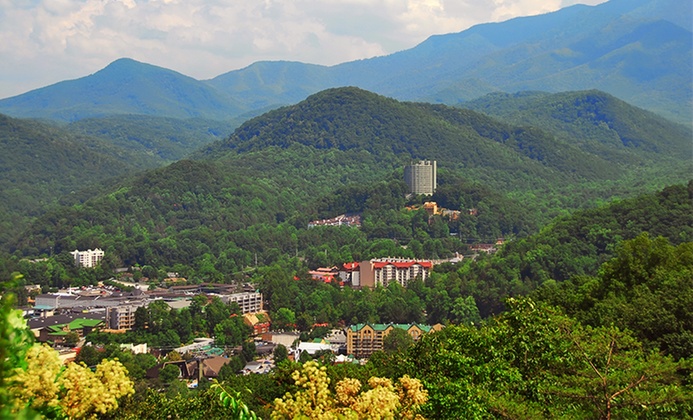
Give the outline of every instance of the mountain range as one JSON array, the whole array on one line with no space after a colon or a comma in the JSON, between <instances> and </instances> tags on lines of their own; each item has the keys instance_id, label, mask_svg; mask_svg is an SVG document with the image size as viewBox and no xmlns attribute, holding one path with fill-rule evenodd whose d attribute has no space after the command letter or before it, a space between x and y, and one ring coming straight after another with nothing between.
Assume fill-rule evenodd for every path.
<instances>
[{"instance_id":1,"label":"mountain range","mask_svg":"<svg viewBox=\"0 0 693 420\"><path fill-rule=\"evenodd\" d=\"M174 71L124 58L117 60L94 74L75 80L65 81L0 101L0 112L15 117L45 118L72 121L115 114L134 114L187 119L242 120L276 107L301 101L311 94L333 87L354 86L397 99L456 105L495 92L541 91L552 92L597 89L676 121L690 125L692 112L692 12L689 4L676 0L611 0L596 6L576 5L543 15L519 18L500 23L478 25L459 33L433 36L413 48L386 56L344 63L330 67L293 62L259 62L240 70L231 71L209 80L197 80Z\"/></svg>"}]
</instances>

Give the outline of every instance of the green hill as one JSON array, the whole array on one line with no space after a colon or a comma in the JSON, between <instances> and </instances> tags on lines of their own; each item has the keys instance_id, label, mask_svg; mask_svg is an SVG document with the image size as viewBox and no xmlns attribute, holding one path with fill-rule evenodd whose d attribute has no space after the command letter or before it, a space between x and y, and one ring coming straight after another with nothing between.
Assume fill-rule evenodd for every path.
<instances>
[{"instance_id":1,"label":"green hill","mask_svg":"<svg viewBox=\"0 0 693 420\"><path fill-rule=\"evenodd\" d=\"M600 266L615 256L618 244L625 240L631 240L646 232L653 238L661 236L674 245L692 241L693 237L693 181L689 181L688 186L680 185L670 186L655 194L645 194L638 197L618 201L602 207L580 211L572 215L559 218L553 221L536 234L507 244L498 254L474 266L464 277L467 281L461 293L474 295L483 315L500 312L505 296L525 294L548 282L562 282L575 277L596 275Z\"/></svg>"},{"instance_id":2,"label":"green hill","mask_svg":"<svg viewBox=\"0 0 693 420\"><path fill-rule=\"evenodd\" d=\"M646 160L654 153L657 157L668 156L686 160L692 156L691 141L693 134L690 127L674 124L650 112L632 106L608 94L598 91L556 93L526 92L514 94L494 93L461 105L467 108L481 112L513 124L539 127L572 144L579 146L582 150L598 154L610 160L619 161L638 158Z\"/></svg>"},{"instance_id":3,"label":"green hill","mask_svg":"<svg viewBox=\"0 0 693 420\"><path fill-rule=\"evenodd\" d=\"M70 196L69 200L79 200L99 193L98 185L112 177L121 176L159 165L159 160L123 149L93 137L76 134L62 127L36 121L15 119L0 114L0 210L2 225L0 243L5 243L25 225L28 219L42 213L47 206L57 204L61 197Z\"/></svg>"},{"instance_id":4,"label":"green hill","mask_svg":"<svg viewBox=\"0 0 693 420\"><path fill-rule=\"evenodd\" d=\"M226 140L213 143L190 159L140 175L133 181L124 180L82 204L52 211L39 219L11 248L27 255L99 246L124 262L146 264L191 264L197 268L223 257L231 271L250 265L254 255L266 263L295 252L315 252L323 240L333 239L331 247L359 246L358 256L377 251L366 241L397 237L406 241L416 238L418 225L430 255L446 253L458 246L446 239L456 229L467 229L459 235L526 235L558 214L613 199L615 195L629 196L680 176L669 172L669 157L660 161L664 168L646 168L604 160L537 128L512 126L476 112L445 106L400 102L355 88L342 88L323 91L294 106L278 109L244 123ZM405 203L401 166L420 157L439 160L441 187L436 199L449 206L478 206L483 217L465 220L464 225L418 224L415 214L400 212ZM333 216L342 211L364 211L366 219L362 233L320 239L304 229L310 218ZM389 240L380 244L381 252L397 252ZM356 251L344 251L344 258Z\"/></svg>"},{"instance_id":5,"label":"green hill","mask_svg":"<svg viewBox=\"0 0 693 420\"><path fill-rule=\"evenodd\" d=\"M224 123L219 121L198 119L179 119L141 115L112 115L107 117L95 118L86 118L70 123L66 128L74 132L94 137L102 138L115 146L161 159L162 164L181 159L205 145L214 141L228 136L237 125L230 123Z\"/></svg>"},{"instance_id":6,"label":"green hill","mask_svg":"<svg viewBox=\"0 0 693 420\"><path fill-rule=\"evenodd\" d=\"M246 109L224 94L199 81L171 70L125 58L114 61L103 69L91 75L74 80L65 81L0 101L0 111L12 116L28 118L46 118L67 121L74 121L89 117L101 117L116 114L137 114L185 119L194 118L204 118L220 120L227 120L244 113Z\"/></svg>"},{"instance_id":7,"label":"green hill","mask_svg":"<svg viewBox=\"0 0 693 420\"><path fill-rule=\"evenodd\" d=\"M338 88L321 92L296 105L275 110L244 124L227 140L209 147L203 156L234 160L234 156L252 155L268 148L308 147L312 150L324 150L332 153L367 154L389 171L399 167L413 159L432 159L440 161L440 166L475 180L484 176L496 183L506 182L510 185L525 188L548 179L556 183L573 181L577 179L608 179L618 175L616 169L597 156L585 152L538 129L512 126L474 112L442 106L414 103L404 103L355 88ZM344 165L355 163L345 160Z\"/></svg>"}]
</instances>

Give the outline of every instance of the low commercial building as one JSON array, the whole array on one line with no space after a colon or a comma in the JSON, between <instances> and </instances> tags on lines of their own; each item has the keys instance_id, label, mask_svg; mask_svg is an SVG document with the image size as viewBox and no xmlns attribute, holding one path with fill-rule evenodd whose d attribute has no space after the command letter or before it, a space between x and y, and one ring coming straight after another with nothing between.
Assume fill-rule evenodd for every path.
<instances>
[{"instance_id":1,"label":"low commercial building","mask_svg":"<svg viewBox=\"0 0 693 420\"><path fill-rule=\"evenodd\" d=\"M87 335L97 328L105 326L103 320L95 319L78 318L68 323L48 326L41 328L39 335L39 341L44 342L52 342L56 344L64 343L66 336L71 332L76 333L80 339Z\"/></svg>"}]
</instances>

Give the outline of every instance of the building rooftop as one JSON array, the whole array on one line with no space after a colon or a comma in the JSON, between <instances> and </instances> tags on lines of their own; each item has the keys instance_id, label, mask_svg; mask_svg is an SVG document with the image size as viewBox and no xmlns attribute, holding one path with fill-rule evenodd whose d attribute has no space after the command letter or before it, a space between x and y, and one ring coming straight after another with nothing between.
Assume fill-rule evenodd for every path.
<instances>
[{"instance_id":1,"label":"building rooftop","mask_svg":"<svg viewBox=\"0 0 693 420\"><path fill-rule=\"evenodd\" d=\"M429 325L425 325L416 323L408 324L398 324L394 323L380 324L381 323L373 324L368 323L362 324L360 323L346 327L350 330L354 332L359 331L366 327L366 326L370 326L373 330L378 331L384 331L391 327L406 330L408 330L413 327L417 327L425 332L429 332L433 327Z\"/></svg>"}]
</instances>

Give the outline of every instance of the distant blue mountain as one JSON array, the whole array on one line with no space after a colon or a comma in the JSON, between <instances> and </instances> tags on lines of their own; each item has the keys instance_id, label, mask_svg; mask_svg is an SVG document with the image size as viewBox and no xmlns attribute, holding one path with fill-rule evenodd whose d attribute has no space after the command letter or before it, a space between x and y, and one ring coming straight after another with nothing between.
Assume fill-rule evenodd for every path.
<instances>
[{"instance_id":1,"label":"distant blue mountain","mask_svg":"<svg viewBox=\"0 0 693 420\"><path fill-rule=\"evenodd\" d=\"M512 92L535 90L551 92L598 89L679 122L690 124L692 112L692 9L689 2L677 0L612 0L596 6L576 5L543 15L513 19L505 22L478 25L459 33L433 36L412 49L381 57L344 63L330 67L293 62L259 62L240 70L231 71L206 81L198 81L172 71L128 60L118 60L99 72L81 79L64 82L0 101L0 112L19 117L40 117L73 120L95 115L132 113L172 117L226 119L298 102L311 94L331 87L354 86L401 100L456 104L494 92Z\"/></svg>"},{"instance_id":2,"label":"distant blue mountain","mask_svg":"<svg viewBox=\"0 0 693 420\"><path fill-rule=\"evenodd\" d=\"M56 84L0 101L0 112L17 117L45 118L72 121L90 117L97 117L115 114L136 114L182 118L203 117L220 120L241 113L246 110L225 94L199 81L171 70L124 58L115 61L96 73L79 79L60 82Z\"/></svg>"}]
</instances>

